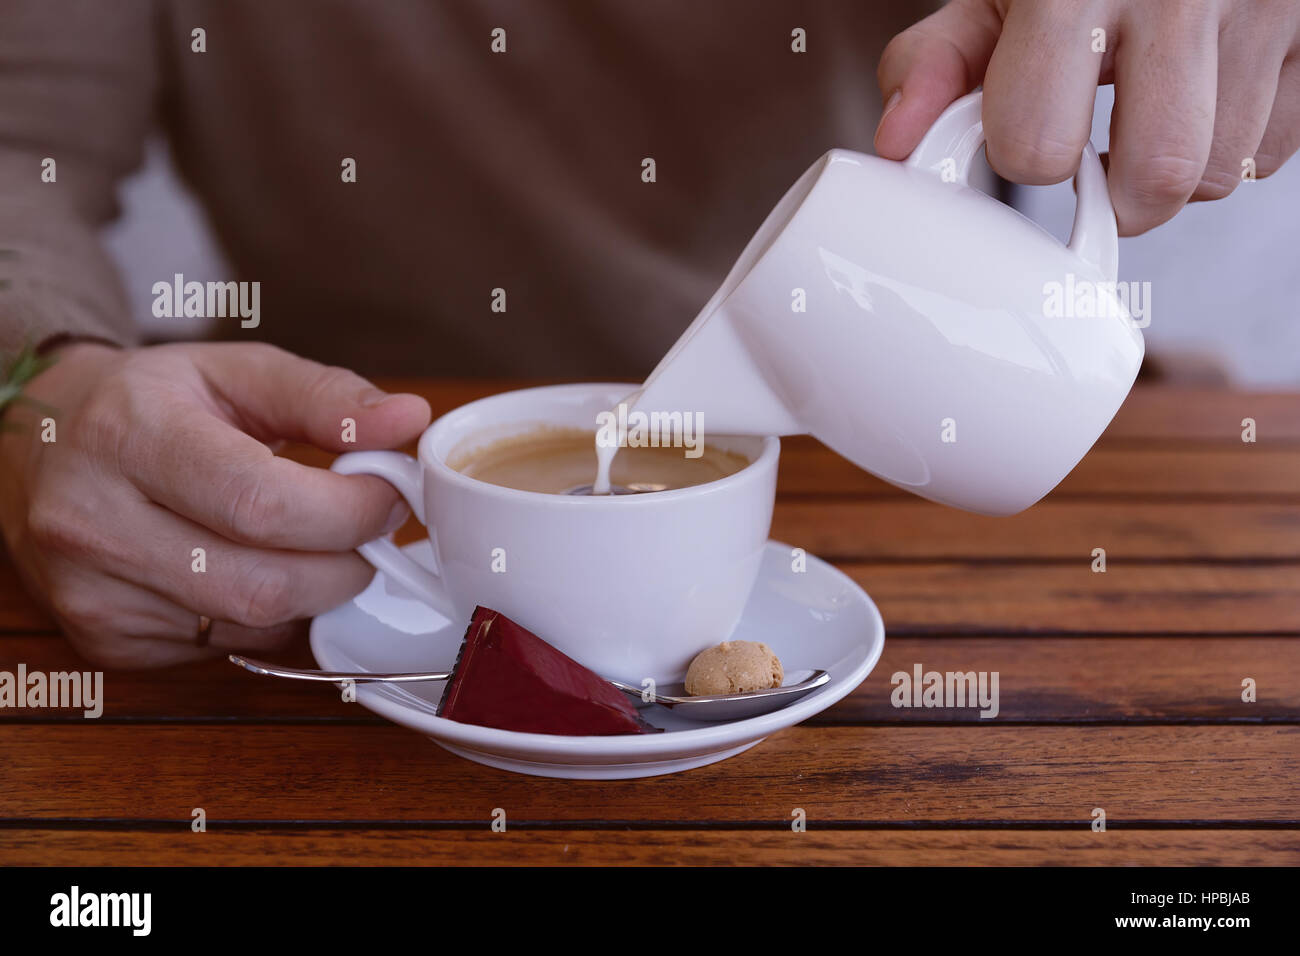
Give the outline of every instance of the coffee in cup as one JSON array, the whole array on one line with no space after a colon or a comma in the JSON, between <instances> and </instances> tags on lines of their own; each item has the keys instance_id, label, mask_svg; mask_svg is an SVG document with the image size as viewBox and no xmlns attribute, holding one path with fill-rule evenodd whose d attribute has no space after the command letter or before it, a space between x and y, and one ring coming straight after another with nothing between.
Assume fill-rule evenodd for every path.
<instances>
[{"instance_id":1,"label":"coffee in cup","mask_svg":"<svg viewBox=\"0 0 1300 956\"><path fill-rule=\"evenodd\" d=\"M447 463L450 468L476 480L519 490L554 494L589 494L598 459L592 431L572 428L542 426L510 436L476 444L473 439L449 455ZM702 444L689 455L679 446L627 446L620 449L612 467L611 478L616 494L643 493L680 489L715 481L736 473L751 463L745 456L712 444Z\"/></svg>"}]
</instances>

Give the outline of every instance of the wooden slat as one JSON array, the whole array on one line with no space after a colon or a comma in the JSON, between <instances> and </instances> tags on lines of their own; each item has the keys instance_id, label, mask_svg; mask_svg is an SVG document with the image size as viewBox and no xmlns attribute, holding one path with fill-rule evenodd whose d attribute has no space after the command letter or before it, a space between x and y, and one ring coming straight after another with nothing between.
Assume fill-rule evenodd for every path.
<instances>
[{"instance_id":1,"label":"wooden slat","mask_svg":"<svg viewBox=\"0 0 1300 956\"><path fill-rule=\"evenodd\" d=\"M1300 633L1300 572L1294 564L1228 565L1208 563L1187 565L1125 564L1119 559L1110 559L1106 573L1092 573L1089 558L1083 555L1076 566L1051 566L941 563L934 564L846 563L840 566L870 594L880 608L888 633L968 633L1009 634L1031 632L1062 634L1183 633L1191 634Z\"/></svg>"},{"instance_id":2,"label":"wooden slat","mask_svg":"<svg viewBox=\"0 0 1300 956\"><path fill-rule=\"evenodd\" d=\"M985 724L975 709L893 708L891 675L921 665L925 671L999 672L1000 722L1300 720L1300 637L1156 638L1127 635L1116 637L889 637L881 661L864 684L811 723L966 721ZM153 672L109 671L104 678L104 719L113 720L332 720L380 722L380 718L354 703L343 703L334 688L255 678L221 660ZM63 640L0 636L0 670L14 672L18 662L45 673L89 668ZM7 721L82 721L81 710L0 710L0 725ZM274 654L277 661L291 666L316 667L304 641L288 652ZM1248 676L1257 682L1257 702L1241 701L1241 681Z\"/></svg>"},{"instance_id":3,"label":"wooden slat","mask_svg":"<svg viewBox=\"0 0 1300 956\"><path fill-rule=\"evenodd\" d=\"M1164 496L1212 496L1229 499L1268 495L1300 498L1300 449L1274 448L1240 444L1208 449L1122 446L1100 446L1093 449L1045 500L1051 501L1083 495L1147 500ZM861 495L904 500L912 495L863 471L825 447L807 438L798 437L783 440L778 487L779 493L789 495Z\"/></svg>"},{"instance_id":4,"label":"wooden slat","mask_svg":"<svg viewBox=\"0 0 1300 956\"><path fill-rule=\"evenodd\" d=\"M1114 821L1247 821L1272 824L1300 821L1300 790L1285 783L1300 775L1300 726L1096 727L797 727L779 733L733 759L686 773L632 781L574 781L526 777L479 766L447 753L412 731L386 726L247 726L83 725L0 726L5 772L0 777L0 819L190 820L193 808L203 807L210 822L230 820L487 822L498 806L514 821L586 821L603 827L628 822L700 826L744 822L787 823L796 807L805 810L811 829L820 823L1027 821L1087 824L1098 806Z\"/></svg>"},{"instance_id":5,"label":"wooden slat","mask_svg":"<svg viewBox=\"0 0 1300 956\"><path fill-rule=\"evenodd\" d=\"M1287 830L1126 830L1114 827L1101 834L1084 827L1067 831L970 830L916 831L818 831L815 821L807 832L678 830L597 831L509 828L504 833L458 830L221 830L219 824L199 835L180 825L175 832L125 832L82 830L0 829L0 864L14 866L64 865L69 866L389 865L488 866L553 865L603 866L800 865L911 866L1293 866L1300 862L1300 832Z\"/></svg>"},{"instance_id":6,"label":"wooden slat","mask_svg":"<svg viewBox=\"0 0 1300 956\"><path fill-rule=\"evenodd\" d=\"M1018 515L1000 518L977 515L922 501L825 501L792 500L779 502L774 514L772 537L829 560L943 559L1024 559L1089 560L1093 548L1104 547L1110 560L1189 559L1300 558L1300 505L1140 503L1048 500Z\"/></svg>"},{"instance_id":7,"label":"wooden slat","mask_svg":"<svg viewBox=\"0 0 1300 956\"><path fill-rule=\"evenodd\" d=\"M1167 440L1197 440L1239 442L1244 418L1250 417L1256 419L1259 442L1300 441L1300 392L1251 392L1218 388L1197 388L1143 384L1135 388L1106 431L1102 440L1153 438Z\"/></svg>"},{"instance_id":8,"label":"wooden slat","mask_svg":"<svg viewBox=\"0 0 1300 956\"><path fill-rule=\"evenodd\" d=\"M1300 449L1267 447L1262 445L1238 443L1208 450L1134 446L1094 448L1059 485L1051 496L1069 496L1083 494L1152 498L1167 495L1213 495L1231 499L1257 495L1280 495L1293 498L1300 494Z\"/></svg>"},{"instance_id":9,"label":"wooden slat","mask_svg":"<svg viewBox=\"0 0 1300 956\"><path fill-rule=\"evenodd\" d=\"M896 672L912 674L919 663L925 672L998 672L1000 709L996 721L1211 720L1300 720L1300 638L1149 638L1127 635L1109 638L888 638L881 660L860 689L823 714L826 721L964 721L987 725L993 723L971 708L895 708L891 702ZM1255 703L1242 700L1244 677L1255 680Z\"/></svg>"},{"instance_id":10,"label":"wooden slat","mask_svg":"<svg viewBox=\"0 0 1300 956\"><path fill-rule=\"evenodd\" d=\"M159 671L107 670L103 676L103 719L140 719L341 720L378 722L382 720L355 703L343 703L340 692L331 685L259 678L221 659L178 666ZM0 635L0 670L14 673L20 661L31 671L58 672L97 670L74 651L68 642L46 636ZM0 709L0 721L68 720L80 723L82 710ZM305 639L288 648L264 655L286 666L317 668Z\"/></svg>"}]
</instances>

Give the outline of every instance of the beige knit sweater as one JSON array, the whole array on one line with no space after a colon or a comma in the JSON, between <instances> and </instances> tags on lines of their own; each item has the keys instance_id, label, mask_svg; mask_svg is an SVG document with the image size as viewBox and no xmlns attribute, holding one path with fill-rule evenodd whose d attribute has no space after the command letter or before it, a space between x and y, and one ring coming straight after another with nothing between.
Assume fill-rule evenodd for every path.
<instances>
[{"instance_id":1,"label":"beige knit sweater","mask_svg":"<svg viewBox=\"0 0 1300 956\"><path fill-rule=\"evenodd\" d=\"M115 186L138 164L146 134L160 127L230 259L235 275L184 277L199 282L227 279L260 283L260 326L245 330L237 318L218 321L220 338L267 341L369 374L643 376L704 303L770 207L808 164L830 146L868 150L880 106L873 73L883 45L930 4L837 0L0 0L0 248L13 251L0 261L0 350L63 331L130 341L137 335L119 280L98 241L99 229L116 215ZM807 53L792 52L794 29L805 30ZM356 182L343 182L346 159L356 163ZM655 182L642 181L646 158L654 159ZM504 30L505 52L492 50L495 29Z\"/></svg>"}]
</instances>

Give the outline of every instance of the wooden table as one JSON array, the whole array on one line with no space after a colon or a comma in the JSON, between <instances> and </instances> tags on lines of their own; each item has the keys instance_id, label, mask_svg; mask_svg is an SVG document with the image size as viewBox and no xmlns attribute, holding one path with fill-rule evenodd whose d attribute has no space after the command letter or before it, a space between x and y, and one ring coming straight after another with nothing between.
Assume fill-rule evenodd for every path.
<instances>
[{"instance_id":1,"label":"wooden table","mask_svg":"<svg viewBox=\"0 0 1300 956\"><path fill-rule=\"evenodd\" d=\"M960 513L903 494L860 472L810 439L785 443L773 536L830 559L863 585L879 605L888 628L884 657L860 689L821 715L720 764L666 777L624 782L559 781L519 776L470 763L319 688L255 680L220 661L165 672L106 674L104 717L92 722L66 711L0 711L0 863L443 863L1294 864L1300 861L1300 409L1300 395L1270 395L1140 386L1096 448L1048 499L1018 517L994 519ZM20 589L11 567L0 567L0 670L69 670L84 666ZM982 721L974 710L892 708L890 675L919 663L936 671L999 671L1001 714ZM441 411L519 383L406 383ZM507 809L507 833L489 831L496 807ZM1259 441L1243 444L1241 421L1256 420ZM806 810L807 832L791 832L791 811ZM191 833L192 810L206 812L207 833ZM1106 549L1106 571L1093 572L1093 549ZM1257 682L1257 701L1242 702L1245 678ZM1106 811L1106 832L1092 831L1094 808ZM305 645L282 659L309 665Z\"/></svg>"}]
</instances>

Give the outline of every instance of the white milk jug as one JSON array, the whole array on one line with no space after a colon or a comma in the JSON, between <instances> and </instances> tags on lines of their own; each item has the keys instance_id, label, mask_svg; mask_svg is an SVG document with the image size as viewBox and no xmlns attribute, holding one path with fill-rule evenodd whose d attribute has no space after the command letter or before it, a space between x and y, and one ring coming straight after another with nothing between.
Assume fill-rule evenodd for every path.
<instances>
[{"instance_id":1,"label":"white milk jug","mask_svg":"<svg viewBox=\"0 0 1300 956\"><path fill-rule=\"evenodd\" d=\"M1090 143L1075 178L1078 198L1071 239L1065 246L1036 224L967 184L971 161L983 142L979 91L951 105L904 164L838 148L823 155L789 190L744 250L725 282L629 402L629 410L695 413L712 434L813 435L860 467L898 486L939 502L986 514L1010 514L1028 507L1052 489L1082 458L1115 414L1135 379L1145 346L1117 287L1117 230L1103 169Z\"/></svg>"}]
</instances>

